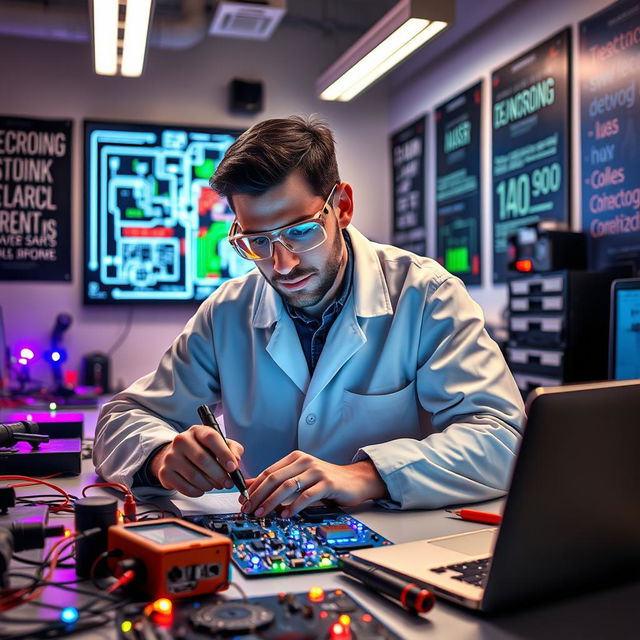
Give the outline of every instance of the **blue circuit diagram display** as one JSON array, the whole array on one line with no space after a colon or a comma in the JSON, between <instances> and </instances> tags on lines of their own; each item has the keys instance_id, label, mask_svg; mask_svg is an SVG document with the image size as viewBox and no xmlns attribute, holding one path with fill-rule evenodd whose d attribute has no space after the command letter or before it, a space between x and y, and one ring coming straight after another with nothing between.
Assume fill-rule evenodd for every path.
<instances>
[{"instance_id":1,"label":"blue circuit diagram display","mask_svg":"<svg viewBox=\"0 0 640 640\"><path fill-rule=\"evenodd\" d=\"M225 280L247 273L254 265L237 256L225 238L234 216L226 201L209 187L209 180L226 151L238 135L237 131L200 128L96 122L85 121L85 270L84 303L183 302L203 300Z\"/></svg>"}]
</instances>

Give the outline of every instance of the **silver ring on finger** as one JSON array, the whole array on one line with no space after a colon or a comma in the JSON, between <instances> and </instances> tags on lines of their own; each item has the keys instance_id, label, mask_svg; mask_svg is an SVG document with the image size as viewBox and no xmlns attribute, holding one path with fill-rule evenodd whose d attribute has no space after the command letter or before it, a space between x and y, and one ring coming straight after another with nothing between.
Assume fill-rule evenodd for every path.
<instances>
[{"instance_id":1,"label":"silver ring on finger","mask_svg":"<svg viewBox=\"0 0 640 640\"><path fill-rule=\"evenodd\" d=\"M302 489L302 486L298 477L294 478L296 485L296 490L295 488L296 493L301 493Z\"/></svg>"}]
</instances>

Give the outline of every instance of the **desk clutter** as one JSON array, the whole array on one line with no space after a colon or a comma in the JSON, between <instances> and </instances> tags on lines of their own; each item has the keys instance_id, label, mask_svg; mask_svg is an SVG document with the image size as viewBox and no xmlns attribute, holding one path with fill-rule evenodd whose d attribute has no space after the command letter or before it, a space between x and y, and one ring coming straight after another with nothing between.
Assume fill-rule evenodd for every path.
<instances>
[{"instance_id":1,"label":"desk clutter","mask_svg":"<svg viewBox=\"0 0 640 640\"><path fill-rule=\"evenodd\" d=\"M307 592L281 594L232 600L223 600L216 596L171 604L167 601L143 608L132 606L126 608L118 614L118 629L121 640L135 640L139 638L158 637L150 634L158 630L167 631L170 638L189 640L207 640L214 638L245 637L249 639L262 638L266 640L298 639L309 640L321 639L334 640L393 640L401 638L383 624L368 610L361 605L347 593L339 589L327 591L313 587Z\"/></svg>"},{"instance_id":2,"label":"desk clutter","mask_svg":"<svg viewBox=\"0 0 640 640\"><path fill-rule=\"evenodd\" d=\"M371 574L348 551L393 544L359 521L335 507L311 507L289 519L275 517L257 518L236 514L195 516L183 520L152 506L143 511L126 486L115 483L97 483L84 486L81 496L71 495L53 480L19 475L0 475L0 620L0 638L25 639L54 638L107 625L123 640L146 640L170 638L193 640L229 637L266 638L306 638L392 640L399 637L343 589L324 590L310 581L307 591L293 593L276 590L272 595L247 598L239 585L232 580L231 561L248 577L281 576L293 573L342 570L402 604L407 611L424 613L433 607L433 594L381 570ZM123 505L112 495L94 495L97 488L114 490L124 495ZM44 548L41 559L26 557L21 552ZM59 519L70 518L67 524L48 525L49 513ZM244 596L240 599L229 597L225 592L233 586ZM61 590L52 598L47 591ZM33 495L34 485L43 490Z\"/></svg>"},{"instance_id":3,"label":"desk clutter","mask_svg":"<svg viewBox=\"0 0 640 640\"><path fill-rule=\"evenodd\" d=\"M7 474L29 474L34 468L42 475L63 473L77 475L81 472L82 452L83 418L81 414L60 415L55 412L39 412L34 415L30 413L19 413L10 415L7 422L0 423L0 469Z\"/></svg>"}]
</instances>

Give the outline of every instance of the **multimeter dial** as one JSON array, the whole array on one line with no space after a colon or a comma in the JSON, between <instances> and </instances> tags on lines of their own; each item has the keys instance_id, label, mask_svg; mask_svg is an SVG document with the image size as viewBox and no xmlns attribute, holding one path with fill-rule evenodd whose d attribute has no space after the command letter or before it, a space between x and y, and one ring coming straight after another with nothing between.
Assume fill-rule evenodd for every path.
<instances>
[{"instance_id":1,"label":"multimeter dial","mask_svg":"<svg viewBox=\"0 0 640 640\"><path fill-rule=\"evenodd\" d=\"M274 612L260 605L248 602L223 602L202 607L191 615L191 622L197 630L213 633L245 633L262 628L272 623L275 617Z\"/></svg>"}]
</instances>

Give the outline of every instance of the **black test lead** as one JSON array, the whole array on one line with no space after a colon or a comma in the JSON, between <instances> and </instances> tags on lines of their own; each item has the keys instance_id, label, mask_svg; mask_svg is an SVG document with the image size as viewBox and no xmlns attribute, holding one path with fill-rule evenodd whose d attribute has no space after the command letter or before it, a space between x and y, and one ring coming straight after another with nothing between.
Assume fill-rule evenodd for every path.
<instances>
[{"instance_id":1,"label":"black test lead","mask_svg":"<svg viewBox=\"0 0 640 640\"><path fill-rule=\"evenodd\" d=\"M223 439L225 443L228 443L214 415L206 405L201 405L196 409L202 424L214 428ZM239 468L228 474L243 497L248 500L249 496L244 477Z\"/></svg>"}]
</instances>

